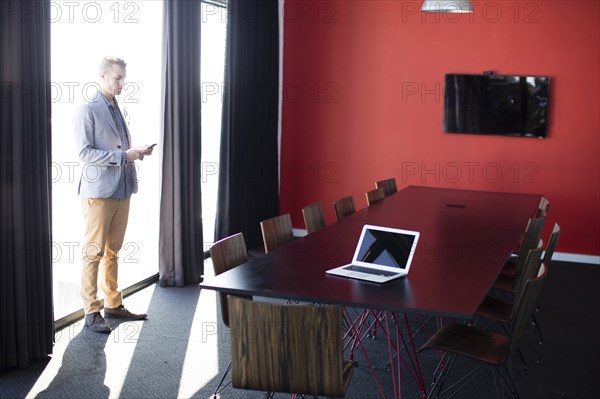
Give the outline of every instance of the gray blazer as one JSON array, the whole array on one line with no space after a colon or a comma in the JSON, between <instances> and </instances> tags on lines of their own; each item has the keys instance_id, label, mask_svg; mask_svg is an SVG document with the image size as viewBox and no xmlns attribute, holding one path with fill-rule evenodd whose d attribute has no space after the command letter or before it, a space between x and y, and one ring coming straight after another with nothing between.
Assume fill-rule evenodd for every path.
<instances>
[{"instance_id":1,"label":"gray blazer","mask_svg":"<svg viewBox=\"0 0 600 399\"><path fill-rule=\"evenodd\" d=\"M79 107L76 111L74 118L74 125L76 144L80 159L84 164L79 184L78 192L82 198L108 198L113 195L118 185L122 169L121 161L122 153L129 148L122 148L122 142L115 123L109 110L99 91L92 101ZM134 164L133 174L130 182L128 178L127 184L132 186L132 192L136 193L138 188L137 183L137 177ZM131 137L128 127L126 127L129 143L131 143Z\"/></svg>"}]
</instances>

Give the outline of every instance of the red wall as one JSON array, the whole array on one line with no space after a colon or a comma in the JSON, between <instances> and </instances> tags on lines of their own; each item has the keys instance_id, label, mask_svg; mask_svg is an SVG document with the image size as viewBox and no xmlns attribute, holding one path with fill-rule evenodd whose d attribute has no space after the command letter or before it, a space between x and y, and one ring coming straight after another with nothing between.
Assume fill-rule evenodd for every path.
<instances>
[{"instance_id":1,"label":"red wall","mask_svg":"<svg viewBox=\"0 0 600 399\"><path fill-rule=\"evenodd\" d=\"M322 201L327 222L334 222L333 200L353 194L358 208L366 207L365 192L374 188L374 180L395 177L400 189L408 185L423 185L455 188L544 194L550 201L551 206L544 237L548 236L554 221L559 221L563 231L557 251L600 256L600 116L600 58L600 2L596 1L474 1L476 13L456 15L424 14L417 11L421 2L403 1L285 1L283 107L281 169L281 213L291 213L295 228L304 228L300 208L314 201ZM442 87L445 73L481 73L486 69L501 74L547 75L551 77L550 131L547 140L442 133Z\"/></svg>"}]
</instances>

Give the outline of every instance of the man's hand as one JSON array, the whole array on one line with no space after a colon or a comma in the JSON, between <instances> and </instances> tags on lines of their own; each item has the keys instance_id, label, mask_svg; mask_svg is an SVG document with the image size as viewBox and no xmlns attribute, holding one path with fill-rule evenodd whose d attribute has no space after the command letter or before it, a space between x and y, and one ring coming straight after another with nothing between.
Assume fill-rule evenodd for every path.
<instances>
[{"instance_id":1,"label":"man's hand","mask_svg":"<svg viewBox=\"0 0 600 399\"><path fill-rule=\"evenodd\" d=\"M140 159L142 159L144 156L151 155L153 151L153 148L150 148L146 146L141 146L143 147L138 147L132 148L126 151L126 160L129 161L134 161Z\"/></svg>"}]
</instances>

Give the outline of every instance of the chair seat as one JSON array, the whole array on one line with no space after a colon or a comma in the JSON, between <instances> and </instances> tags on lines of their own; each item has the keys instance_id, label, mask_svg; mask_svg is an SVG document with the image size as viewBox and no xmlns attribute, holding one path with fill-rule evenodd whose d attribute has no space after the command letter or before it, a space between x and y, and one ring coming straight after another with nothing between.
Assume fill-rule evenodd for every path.
<instances>
[{"instance_id":1,"label":"chair seat","mask_svg":"<svg viewBox=\"0 0 600 399\"><path fill-rule=\"evenodd\" d=\"M513 277L516 276L518 257L519 256L513 256L506 262L502 269L500 274Z\"/></svg>"},{"instance_id":2,"label":"chair seat","mask_svg":"<svg viewBox=\"0 0 600 399\"><path fill-rule=\"evenodd\" d=\"M426 349L436 349L456 353L479 360L486 363L497 366L504 364L508 357L509 351L509 338L503 335L462 324L452 324L446 326L441 329L433 336L418 350L419 352Z\"/></svg>"},{"instance_id":3,"label":"chair seat","mask_svg":"<svg viewBox=\"0 0 600 399\"><path fill-rule=\"evenodd\" d=\"M491 296L487 296L477 310L477 314L484 317L502 322L508 322L512 319L513 313L513 304Z\"/></svg>"},{"instance_id":4,"label":"chair seat","mask_svg":"<svg viewBox=\"0 0 600 399\"><path fill-rule=\"evenodd\" d=\"M517 243L513 249L512 254L514 256L518 256L521 250L521 247L522 243L520 242L518 243Z\"/></svg>"},{"instance_id":5,"label":"chair seat","mask_svg":"<svg viewBox=\"0 0 600 399\"><path fill-rule=\"evenodd\" d=\"M520 242L518 243L517 243L513 249L511 256L511 257L507 263L515 263L515 267L522 249L522 243ZM542 246L544 241L540 239L538 243L538 246ZM505 267L507 266L506 264Z\"/></svg>"},{"instance_id":6,"label":"chair seat","mask_svg":"<svg viewBox=\"0 0 600 399\"><path fill-rule=\"evenodd\" d=\"M498 276L498 277L494 283L493 288L498 289L505 291L511 292L513 291L516 279L516 275L514 276L502 275L502 274Z\"/></svg>"}]
</instances>

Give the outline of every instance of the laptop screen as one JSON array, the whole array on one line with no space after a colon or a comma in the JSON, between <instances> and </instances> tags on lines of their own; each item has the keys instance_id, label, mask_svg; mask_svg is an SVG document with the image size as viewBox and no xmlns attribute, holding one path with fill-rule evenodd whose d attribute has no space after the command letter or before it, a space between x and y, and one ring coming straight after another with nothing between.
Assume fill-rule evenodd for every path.
<instances>
[{"instance_id":1,"label":"laptop screen","mask_svg":"<svg viewBox=\"0 0 600 399\"><path fill-rule=\"evenodd\" d=\"M362 238L360 247L356 253L355 260L370 264L380 265L405 269L408 262L416 236L413 234L382 230L370 228L366 228Z\"/></svg>"}]
</instances>

